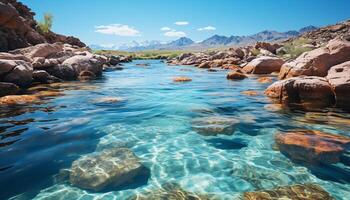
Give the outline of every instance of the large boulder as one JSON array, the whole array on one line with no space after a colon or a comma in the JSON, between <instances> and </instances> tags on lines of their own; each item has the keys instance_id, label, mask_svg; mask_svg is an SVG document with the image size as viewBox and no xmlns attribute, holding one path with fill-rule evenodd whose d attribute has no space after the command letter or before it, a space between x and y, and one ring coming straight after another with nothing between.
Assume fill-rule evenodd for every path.
<instances>
[{"instance_id":1,"label":"large boulder","mask_svg":"<svg viewBox=\"0 0 350 200\"><path fill-rule=\"evenodd\" d=\"M305 76L303 77L295 77L275 82L266 89L265 94L270 97L276 99L281 102L292 103L311 103L316 106L328 106L334 104L334 96L331 85L328 83L327 79L321 77L311 76Z\"/></svg>"},{"instance_id":2,"label":"large boulder","mask_svg":"<svg viewBox=\"0 0 350 200\"><path fill-rule=\"evenodd\" d=\"M0 53L0 59L9 60L22 60L27 62L31 62L31 59L27 58L27 57L21 54L16 54L6 53L2 52L4 53Z\"/></svg>"},{"instance_id":3,"label":"large boulder","mask_svg":"<svg viewBox=\"0 0 350 200\"><path fill-rule=\"evenodd\" d=\"M300 184L296 185L279 187L274 189L269 190L265 190L250 192L245 192L243 195L243 199L246 200L333 200L334 198L321 187L317 185L313 184Z\"/></svg>"},{"instance_id":4,"label":"large boulder","mask_svg":"<svg viewBox=\"0 0 350 200\"><path fill-rule=\"evenodd\" d=\"M32 81L32 77L33 69L31 64L27 62L20 60L0 60L0 75L3 75L3 81L13 83L21 87L25 87L30 85Z\"/></svg>"},{"instance_id":5,"label":"large boulder","mask_svg":"<svg viewBox=\"0 0 350 200\"><path fill-rule=\"evenodd\" d=\"M70 183L74 185L83 189L89 189L95 191L100 191L110 186L118 186L130 181L138 175L144 172L145 168L140 162L133 152L128 149L124 148L112 148L114 149L109 149L99 152L86 155L77 160L73 162L70 172L70 176L69 177Z\"/></svg>"},{"instance_id":6,"label":"large boulder","mask_svg":"<svg viewBox=\"0 0 350 200\"><path fill-rule=\"evenodd\" d=\"M103 66L107 61L107 59L103 57L94 55L93 55L89 53L86 55L77 55L67 59L61 64L48 69L47 70L50 74L61 79L66 80L76 80L82 72L83 72L85 78L87 78L86 75L90 74L92 78L93 77L96 77L101 75L102 74Z\"/></svg>"},{"instance_id":7,"label":"large boulder","mask_svg":"<svg viewBox=\"0 0 350 200\"><path fill-rule=\"evenodd\" d=\"M284 64L281 69L279 76L280 80L281 79L303 75L312 76L318 76L322 77L326 76L329 69L333 66L350 60L350 42L345 40L339 39L334 39L329 42L326 46L304 53L297 58L293 61Z\"/></svg>"},{"instance_id":8,"label":"large boulder","mask_svg":"<svg viewBox=\"0 0 350 200\"><path fill-rule=\"evenodd\" d=\"M281 152L293 160L298 162L315 163L325 163L329 164L336 163L340 161L340 156L345 152L347 147L349 147L350 143L350 138L344 136L331 134L318 131L310 130L304 130L302 131L295 131L284 133L280 133L275 136L275 140L278 148Z\"/></svg>"},{"instance_id":9,"label":"large boulder","mask_svg":"<svg viewBox=\"0 0 350 200\"><path fill-rule=\"evenodd\" d=\"M31 59L38 57L49 58L47 57L52 56L59 53L63 51L63 44L59 43L52 44L46 43L42 43L44 44L39 44L37 45L11 51L11 53L17 54L21 54Z\"/></svg>"},{"instance_id":10,"label":"large boulder","mask_svg":"<svg viewBox=\"0 0 350 200\"><path fill-rule=\"evenodd\" d=\"M253 60L246 65L246 66L242 69L248 73L257 74L269 74L273 72L277 72L281 70L280 69L284 62L282 59L276 57L262 56Z\"/></svg>"},{"instance_id":11,"label":"large boulder","mask_svg":"<svg viewBox=\"0 0 350 200\"><path fill-rule=\"evenodd\" d=\"M350 109L350 103L349 105L350 99L350 61L331 67L326 78L327 78L335 94L336 101L336 105L343 108Z\"/></svg>"},{"instance_id":12,"label":"large boulder","mask_svg":"<svg viewBox=\"0 0 350 200\"><path fill-rule=\"evenodd\" d=\"M263 49L268 51L274 54L276 54L276 50L281 47L283 46L279 44L271 44L267 42L257 42L255 46L256 49Z\"/></svg>"}]
</instances>

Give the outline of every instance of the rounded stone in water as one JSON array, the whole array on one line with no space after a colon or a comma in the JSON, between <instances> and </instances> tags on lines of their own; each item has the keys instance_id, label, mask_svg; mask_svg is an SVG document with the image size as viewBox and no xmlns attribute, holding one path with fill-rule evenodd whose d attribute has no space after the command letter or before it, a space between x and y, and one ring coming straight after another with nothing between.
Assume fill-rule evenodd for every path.
<instances>
[{"instance_id":1,"label":"rounded stone in water","mask_svg":"<svg viewBox=\"0 0 350 200\"><path fill-rule=\"evenodd\" d=\"M135 177L143 172L145 168L140 162L134 153L130 150L126 148L115 148L113 149L108 149L101 152L86 155L75 161L74 161L72 165L69 179L71 184L84 189L88 189L96 191L100 191L104 189L108 186L119 186L126 182L130 181Z\"/></svg>"},{"instance_id":2,"label":"rounded stone in water","mask_svg":"<svg viewBox=\"0 0 350 200\"><path fill-rule=\"evenodd\" d=\"M232 118L217 116L213 116L209 117L205 117L194 119L192 122L192 128L200 134L202 135L209 136L214 136L220 134L228 135L232 135L234 131L234 125L238 124L239 120Z\"/></svg>"}]
</instances>

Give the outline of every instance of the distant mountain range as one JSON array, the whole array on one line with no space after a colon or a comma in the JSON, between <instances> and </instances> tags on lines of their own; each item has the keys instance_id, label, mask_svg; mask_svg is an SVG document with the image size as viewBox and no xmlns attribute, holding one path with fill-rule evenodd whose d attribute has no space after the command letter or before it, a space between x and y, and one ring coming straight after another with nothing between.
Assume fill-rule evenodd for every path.
<instances>
[{"instance_id":1,"label":"distant mountain range","mask_svg":"<svg viewBox=\"0 0 350 200\"><path fill-rule=\"evenodd\" d=\"M195 42L189 38L183 37L168 43L161 42L156 40L152 41L138 42L134 41L129 44L127 44L120 46L110 46L90 45L89 47L93 49L100 50L102 49L107 50L117 50L132 51L155 50L175 50L192 49L196 49L200 50L205 49L216 47L235 46L242 46L252 44L254 44L259 41L275 42L287 39L292 37L296 37L306 32L312 31L319 28L313 26L307 26L297 31L293 31L281 32L265 30L256 34L245 36L225 36L215 35L200 42Z\"/></svg>"}]
</instances>

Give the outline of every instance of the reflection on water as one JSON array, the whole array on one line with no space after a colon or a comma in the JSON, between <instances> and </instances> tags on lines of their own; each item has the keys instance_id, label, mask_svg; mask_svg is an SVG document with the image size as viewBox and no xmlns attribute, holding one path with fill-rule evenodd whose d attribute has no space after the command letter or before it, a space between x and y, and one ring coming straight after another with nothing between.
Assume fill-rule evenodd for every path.
<instances>
[{"instance_id":1,"label":"reflection on water","mask_svg":"<svg viewBox=\"0 0 350 200\"><path fill-rule=\"evenodd\" d=\"M0 124L0 200L12 197L20 199L125 199L139 197L157 197L185 195L196 198L219 197L218 199L229 199L241 197L244 192L262 190L270 190L280 186L310 183L319 185L337 199L350 199L349 171L350 167L348 153L344 154L340 163L311 165L293 162L275 148L275 133L297 129L306 130L317 130L339 135L350 136L350 117L348 113L333 109L306 109L297 105L289 106L274 103L263 95L263 90L269 85L259 83L256 77L235 82L226 80L226 71L210 73L205 70L183 66L167 66L159 61L148 61L151 65L147 67L138 67L134 64L143 62L136 61L126 64L123 71L106 72L101 79L88 83L69 82L34 86L25 95L35 95L41 92L35 104L1 105ZM69 169L73 161L86 154L108 148L126 147L132 150L149 170L147 180L141 180L133 187L113 188L107 191L96 193L72 186L60 172ZM192 78L192 82L172 83L172 77L183 76ZM246 91L259 91L253 95L245 95ZM226 134L206 134L213 131Z\"/></svg>"}]
</instances>

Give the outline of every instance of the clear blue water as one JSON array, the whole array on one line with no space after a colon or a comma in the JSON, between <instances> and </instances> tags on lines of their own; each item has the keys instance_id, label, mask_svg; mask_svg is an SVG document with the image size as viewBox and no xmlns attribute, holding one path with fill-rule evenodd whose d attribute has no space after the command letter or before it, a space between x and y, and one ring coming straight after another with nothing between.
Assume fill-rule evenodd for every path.
<instances>
[{"instance_id":1,"label":"clear blue water","mask_svg":"<svg viewBox=\"0 0 350 200\"><path fill-rule=\"evenodd\" d=\"M220 199L237 199L242 192L271 188L299 183L317 183L337 199L350 199L350 167L340 163L332 166L317 166L314 170L292 162L273 147L275 133L295 129L309 129L350 136L350 118L349 114L326 110L315 112L308 112L284 109L280 110L272 105L270 100L264 96L263 91L269 84L258 83L255 77L240 81L229 81L225 78L227 71L212 72L187 66L168 66L158 60L152 61L137 61L126 64L123 71L106 72L102 79L88 83L71 83L74 87L60 88L66 95L46 99L42 104L10 107L1 107L0 122L0 199L79 199L125 199L135 194L156 189L169 182L176 183L188 191L215 195ZM74 187L65 182L57 181L60 170L69 168L72 162L82 155L121 145L130 148L151 171L148 181L115 191L95 193ZM237 121L233 135L202 136L192 129L192 120L214 116ZM122 102L112 103L102 103L97 100L103 97L120 97ZM177 76L186 76L192 78L193 82L175 83L171 80ZM248 96L240 93L247 90L259 90L259 96ZM137 67L135 63L152 63L147 67Z\"/></svg>"}]
</instances>

